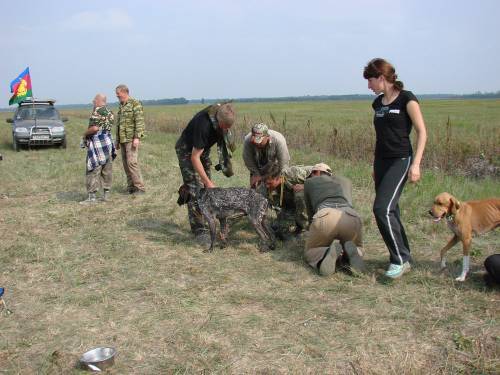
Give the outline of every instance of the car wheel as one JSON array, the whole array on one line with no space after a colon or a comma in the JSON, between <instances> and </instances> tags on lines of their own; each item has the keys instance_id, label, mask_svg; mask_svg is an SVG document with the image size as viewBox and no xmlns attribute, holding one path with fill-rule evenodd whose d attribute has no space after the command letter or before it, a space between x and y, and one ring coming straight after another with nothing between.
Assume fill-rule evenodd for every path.
<instances>
[{"instance_id":1,"label":"car wheel","mask_svg":"<svg viewBox=\"0 0 500 375\"><path fill-rule=\"evenodd\" d=\"M64 138L60 146L62 149L66 149L67 147L67 145L66 138Z\"/></svg>"}]
</instances>

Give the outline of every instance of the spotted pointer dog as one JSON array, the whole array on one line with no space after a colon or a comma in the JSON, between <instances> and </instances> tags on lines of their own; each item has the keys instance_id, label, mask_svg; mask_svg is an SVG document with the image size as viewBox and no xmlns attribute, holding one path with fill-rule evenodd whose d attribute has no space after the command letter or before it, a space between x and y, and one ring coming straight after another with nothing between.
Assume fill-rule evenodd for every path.
<instances>
[{"instance_id":1,"label":"spotted pointer dog","mask_svg":"<svg viewBox=\"0 0 500 375\"><path fill-rule=\"evenodd\" d=\"M182 185L179 189L179 198L177 203L180 205L187 203L191 200L194 200L195 214L204 217L208 224L210 230L211 242L210 247L204 252L212 252L213 250L216 238L216 219L218 219L220 224L220 231L221 247L227 246L227 238L229 231L228 219L244 216L247 216L250 222L253 226L260 237L261 241L260 248L261 253L275 248L275 237L273 232L267 222L268 200L253 189L232 187L228 188L222 188L200 189L197 193L193 194L187 185Z\"/></svg>"}]
</instances>

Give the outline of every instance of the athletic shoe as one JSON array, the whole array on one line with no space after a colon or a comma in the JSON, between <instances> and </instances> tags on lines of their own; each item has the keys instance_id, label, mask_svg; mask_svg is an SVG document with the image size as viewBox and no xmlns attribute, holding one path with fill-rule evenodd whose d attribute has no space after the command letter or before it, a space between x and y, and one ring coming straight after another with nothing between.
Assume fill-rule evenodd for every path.
<instances>
[{"instance_id":1,"label":"athletic shoe","mask_svg":"<svg viewBox=\"0 0 500 375\"><path fill-rule=\"evenodd\" d=\"M411 266L410 266L409 262L405 262L403 265L399 265L391 263L387 271L385 272L385 276L394 279L401 277L406 272L410 271Z\"/></svg>"},{"instance_id":2,"label":"athletic shoe","mask_svg":"<svg viewBox=\"0 0 500 375\"><path fill-rule=\"evenodd\" d=\"M350 267L352 271L362 273L365 271L364 261L363 260L361 251L357 247L352 241L346 241L343 246L348 258Z\"/></svg>"}]
</instances>

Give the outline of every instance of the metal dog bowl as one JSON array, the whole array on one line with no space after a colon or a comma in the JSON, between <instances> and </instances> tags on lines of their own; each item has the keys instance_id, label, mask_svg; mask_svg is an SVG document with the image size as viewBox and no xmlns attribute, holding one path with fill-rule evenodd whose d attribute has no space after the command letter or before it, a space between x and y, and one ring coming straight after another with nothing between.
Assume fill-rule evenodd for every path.
<instances>
[{"instance_id":1,"label":"metal dog bowl","mask_svg":"<svg viewBox=\"0 0 500 375\"><path fill-rule=\"evenodd\" d=\"M95 371L100 371L110 367L114 364L114 358L117 352L114 348L108 347L97 347L86 352L80 357L80 362L89 369Z\"/></svg>"}]
</instances>

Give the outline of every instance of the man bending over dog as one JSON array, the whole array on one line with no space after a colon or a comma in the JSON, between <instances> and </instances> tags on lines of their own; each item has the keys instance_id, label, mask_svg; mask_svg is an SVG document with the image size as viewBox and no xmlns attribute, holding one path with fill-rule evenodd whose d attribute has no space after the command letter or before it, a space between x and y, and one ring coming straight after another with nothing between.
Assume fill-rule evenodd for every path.
<instances>
[{"instance_id":1,"label":"man bending over dog","mask_svg":"<svg viewBox=\"0 0 500 375\"><path fill-rule=\"evenodd\" d=\"M280 172L289 166L290 157L285 138L282 134L276 131L269 129L267 125L263 123L254 124L250 132L245 137L243 147L243 158L245 165L250 172L250 187L256 189L259 185L265 188L261 183L266 170L272 164L277 164L279 168Z\"/></svg>"},{"instance_id":2,"label":"man bending over dog","mask_svg":"<svg viewBox=\"0 0 500 375\"><path fill-rule=\"evenodd\" d=\"M215 169L220 170L228 177L232 175L230 163L230 150L233 146L230 142L230 134L229 130L235 121L235 115L233 107L230 103L217 103L202 110L194 116L182 133L175 146L184 185L189 189L190 194L195 195L202 188L214 188L215 184L211 181L211 169L210 148L217 143L219 155L219 163ZM208 230L201 217L195 213L194 202L192 199L188 204L188 214L191 230L200 244L204 245L211 243Z\"/></svg>"},{"instance_id":3,"label":"man bending over dog","mask_svg":"<svg viewBox=\"0 0 500 375\"><path fill-rule=\"evenodd\" d=\"M329 166L323 163L319 163L314 166L304 185L304 194L310 225L305 247L305 259L308 264L319 271L321 275L325 276L334 273L337 261L343 264L349 264L352 270L363 273L364 267L361 248L362 244L362 223L358 213L352 208L352 185L348 179L340 176L332 176L332 172Z\"/></svg>"}]
</instances>

